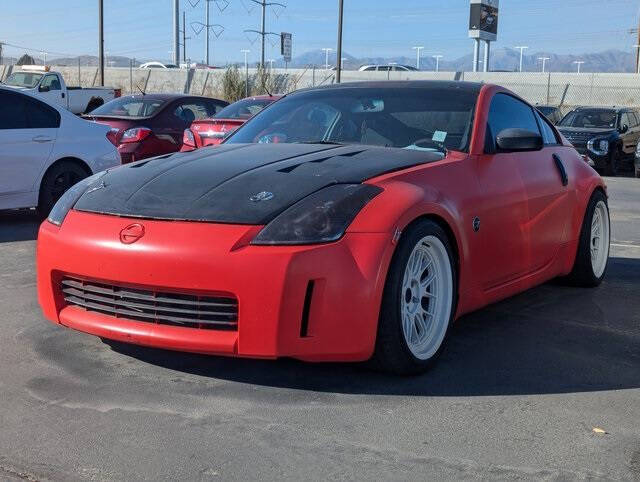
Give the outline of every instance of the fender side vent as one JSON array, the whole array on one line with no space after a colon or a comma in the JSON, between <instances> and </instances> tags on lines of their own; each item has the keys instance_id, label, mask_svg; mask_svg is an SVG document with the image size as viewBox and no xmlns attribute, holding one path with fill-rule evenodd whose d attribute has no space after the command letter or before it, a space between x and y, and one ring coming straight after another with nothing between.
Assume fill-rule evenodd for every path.
<instances>
[{"instance_id":1,"label":"fender side vent","mask_svg":"<svg viewBox=\"0 0 640 482\"><path fill-rule=\"evenodd\" d=\"M316 283L312 280L310 280L307 286L304 301L301 323L300 337L307 337L308 335L309 319L311 304L313 296L314 284Z\"/></svg>"}]
</instances>

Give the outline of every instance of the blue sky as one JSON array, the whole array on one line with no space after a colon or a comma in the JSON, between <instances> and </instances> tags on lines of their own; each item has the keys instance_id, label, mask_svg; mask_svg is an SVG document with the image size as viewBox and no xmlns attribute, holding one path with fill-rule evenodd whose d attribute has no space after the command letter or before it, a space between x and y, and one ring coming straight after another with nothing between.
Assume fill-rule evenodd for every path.
<instances>
[{"instance_id":1,"label":"blue sky","mask_svg":"<svg viewBox=\"0 0 640 482\"><path fill-rule=\"evenodd\" d=\"M631 51L636 40L627 30L638 25L638 0L501 0L498 39L494 48L528 45L531 52L546 51L560 54L594 52L614 48ZM344 51L356 56L413 56L412 45L425 45L424 55L441 54L453 59L471 52L472 42L467 35L469 0L345 0ZM2 0L0 19L0 41L49 52L51 56L97 54L97 0L64 0L57 2L46 0ZM105 50L112 55L124 55L141 59L165 59L170 57L171 43L172 0L105 0ZM288 6L276 16L272 11L267 16L267 29L274 32L289 31L294 35L294 56L309 50L335 46L337 11L337 0L278 0ZM221 64L242 59L241 49L251 49L250 60L259 59L259 42L251 43L256 38L247 38L244 29L259 29L261 16L257 7L250 14L245 7L252 3L248 0L229 0L229 6L222 12L212 2L213 23L221 23L226 28L218 40L212 36L213 63ZM196 36L189 23L204 20L204 0L200 0L194 8L188 0L181 0L181 10L187 11L187 53L194 60L204 58L204 32ZM267 58L279 58L279 45L267 44ZM24 54L24 49L5 47L5 55Z\"/></svg>"}]
</instances>

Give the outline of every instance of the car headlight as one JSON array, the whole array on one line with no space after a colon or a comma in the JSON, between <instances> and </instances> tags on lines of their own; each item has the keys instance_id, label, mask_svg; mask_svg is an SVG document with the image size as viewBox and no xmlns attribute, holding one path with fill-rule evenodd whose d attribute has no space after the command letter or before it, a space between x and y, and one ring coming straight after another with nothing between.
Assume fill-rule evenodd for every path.
<instances>
[{"instance_id":1,"label":"car headlight","mask_svg":"<svg viewBox=\"0 0 640 482\"><path fill-rule=\"evenodd\" d=\"M86 178L74 185L63 194L53 207L48 216L47 220L53 224L61 226L67 214L73 207L82 195L97 184L97 182L101 177L105 175L107 171L102 171Z\"/></svg>"},{"instance_id":2,"label":"car headlight","mask_svg":"<svg viewBox=\"0 0 640 482\"><path fill-rule=\"evenodd\" d=\"M588 141L587 146L588 149L595 154L601 156L606 155L609 151L609 141L605 139L599 139L595 138Z\"/></svg>"},{"instance_id":3,"label":"car headlight","mask_svg":"<svg viewBox=\"0 0 640 482\"><path fill-rule=\"evenodd\" d=\"M382 191L380 187L364 184L337 184L322 189L308 196L284 211L263 228L250 244L259 245L292 245L313 244L331 242L340 239L355 217L365 205Z\"/></svg>"}]
</instances>

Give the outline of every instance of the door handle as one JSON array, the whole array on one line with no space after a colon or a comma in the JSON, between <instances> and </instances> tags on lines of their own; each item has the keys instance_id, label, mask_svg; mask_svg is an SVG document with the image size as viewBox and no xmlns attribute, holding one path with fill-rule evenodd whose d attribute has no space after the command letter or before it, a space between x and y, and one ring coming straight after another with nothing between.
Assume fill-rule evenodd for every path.
<instances>
[{"instance_id":1,"label":"door handle","mask_svg":"<svg viewBox=\"0 0 640 482\"><path fill-rule=\"evenodd\" d=\"M65 94L63 93L61 93L61 97L64 98L65 98Z\"/></svg>"},{"instance_id":2,"label":"door handle","mask_svg":"<svg viewBox=\"0 0 640 482\"><path fill-rule=\"evenodd\" d=\"M40 143L52 142L53 138L47 136L41 135L39 136L34 137L31 139L35 142Z\"/></svg>"},{"instance_id":3,"label":"door handle","mask_svg":"<svg viewBox=\"0 0 640 482\"><path fill-rule=\"evenodd\" d=\"M563 186L567 186L568 182L568 176L565 168L563 163L561 159L558 155L554 153L552 157L561 177L561 181Z\"/></svg>"}]
</instances>

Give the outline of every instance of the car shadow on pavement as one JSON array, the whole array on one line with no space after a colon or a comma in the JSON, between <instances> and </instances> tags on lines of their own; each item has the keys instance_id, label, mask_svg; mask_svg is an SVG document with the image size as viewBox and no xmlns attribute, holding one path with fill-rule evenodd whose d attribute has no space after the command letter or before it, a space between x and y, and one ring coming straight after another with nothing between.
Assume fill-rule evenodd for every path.
<instances>
[{"instance_id":1,"label":"car shadow on pavement","mask_svg":"<svg viewBox=\"0 0 640 482\"><path fill-rule=\"evenodd\" d=\"M28 241L37 239L37 235L41 220L34 210L18 210L16 211L0 211L0 243L20 241Z\"/></svg>"},{"instance_id":2,"label":"car shadow on pavement","mask_svg":"<svg viewBox=\"0 0 640 482\"><path fill-rule=\"evenodd\" d=\"M467 396L544 394L640 388L640 299L637 288L640 277L640 259L612 258L605 281L599 288L589 289L560 286L556 283L550 283L461 318L452 329L447 347L438 363L423 376L401 377L377 373L357 364L313 364L290 360L264 361L185 354L116 343L109 343L113 350L151 364L194 375L264 386L349 394L411 395L422 396Z\"/></svg>"}]
</instances>

